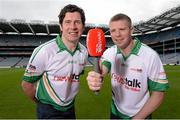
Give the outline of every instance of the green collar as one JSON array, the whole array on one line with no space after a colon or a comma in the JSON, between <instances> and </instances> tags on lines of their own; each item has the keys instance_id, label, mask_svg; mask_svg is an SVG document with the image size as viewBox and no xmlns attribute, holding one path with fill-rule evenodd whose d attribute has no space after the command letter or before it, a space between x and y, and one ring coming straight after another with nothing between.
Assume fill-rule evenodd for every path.
<instances>
[{"instance_id":1,"label":"green collar","mask_svg":"<svg viewBox=\"0 0 180 120\"><path fill-rule=\"evenodd\" d=\"M57 35L56 40L56 42L59 48L59 51L58 52L64 51L65 50L71 54L71 55L75 55L73 54L78 50L80 50L80 45L79 44L77 45L75 50L73 52L68 49L63 42L60 36L61 35Z\"/></svg>"},{"instance_id":2,"label":"green collar","mask_svg":"<svg viewBox=\"0 0 180 120\"><path fill-rule=\"evenodd\" d=\"M125 57L123 54L123 56L125 60L132 54L137 55L142 44L141 43L139 39L137 38L135 38L135 44L129 55ZM117 47L117 54L118 54L122 53L120 48Z\"/></svg>"}]
</instances>

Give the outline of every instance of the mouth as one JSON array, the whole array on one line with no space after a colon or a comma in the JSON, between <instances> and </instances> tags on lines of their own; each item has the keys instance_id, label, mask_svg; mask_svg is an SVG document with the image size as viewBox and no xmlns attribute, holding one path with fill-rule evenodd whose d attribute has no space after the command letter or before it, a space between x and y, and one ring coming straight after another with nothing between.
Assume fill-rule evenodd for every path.
<instances>
[{"instance_id":1,"label":"mouth","mask_svg":"<svg viewBox=\"0 0 180 120\"><path fill-rule=\"evenodd\" d=\"M77 35L79 33L77 32L69 32L70 35Z\"/></svg>"},{"instance_id":2,"label":"mouth","mask_svg":"<svg viewBox=\"0 0 180 120\"><path fill-rule=\"evenodd\" d=\"M117 43L122 42L124 40L122 39L115 39L114 41Z\"/></svg>"},{"instance_id":3,"label":"mouth","mask_svg":"<svg viewBox=\"0 0 180 120\"><path fill-rule=\"evenodd\" d=\"M69 35L72 37L78 37L78 35L79 37L78 32L69 32Z\"/></svg>"}]
</instances>

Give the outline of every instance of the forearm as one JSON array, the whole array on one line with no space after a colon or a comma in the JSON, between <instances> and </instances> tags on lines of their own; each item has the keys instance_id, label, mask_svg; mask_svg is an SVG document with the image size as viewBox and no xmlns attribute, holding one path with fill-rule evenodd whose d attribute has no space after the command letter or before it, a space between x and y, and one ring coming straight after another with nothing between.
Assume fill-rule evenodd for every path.
<instances>
[{"instance_id":1,"label":"forearm","mask_svg":"<svg viewBox=\"0 0 180 120\"><path fill-rule=\"evenodd\" d=\"M34 84L26 82L27 81L23 81L22 83L22 87L24 92L32 101L36 102L35 94L36 92L36 88Z\"/></svg>"},{"instance_id":2,"label":"forearm","mask_svg":"<svg viewBox=\"0 0 180 120\"><path fill-rule=\"evenodd\" d=\"M101 73L103 77L107 74L108 74L109 71L107 67L103 65L100 66L101 70Z\"/></svg>"},{"instance_id":3,"label":"forearm","mask_svg":"<svg viewBox=\"0 0 180 120\"><path fill-rule=\"evenodd\" d=\"M90 90L95 91L99 91L101 89L103 82L103 78L106 74L107 72L108 74L108 70L105 66L101 65L103 66L100 66L101 73L96 73L98 72L92 71L88 72L87 80L88 84Z\"/></svg>"},{"instance_id":4,"label":"forearm","mask_svg":"<svg viewBox=\"0 0 180 120\"><path fill-rule=\"evenodd\" d=\"M145 118L157 109L163 101L164 97L164 92L152 92L151 96L148 101L147 101L143 107L133 118L134 119L144 119Z\"/></svg>"}]
</instances>

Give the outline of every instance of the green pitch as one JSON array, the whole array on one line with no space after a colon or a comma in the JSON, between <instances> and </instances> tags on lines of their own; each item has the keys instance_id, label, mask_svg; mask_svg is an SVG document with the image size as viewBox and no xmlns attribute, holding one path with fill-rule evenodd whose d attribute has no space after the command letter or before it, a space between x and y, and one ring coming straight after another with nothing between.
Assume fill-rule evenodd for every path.
<instances>
[{"instance_id":1,"label":"green pitch","mask_svg":"<svg viewBox=\"0 0 180 120\"><path fill-rule=\"evenodd\" d=\"M29 119L36 118L35 105L35 104L28 99L24 94L21 87L21 81L24 71L24 69L18 69L13 68L9 69L0 69L0 119L8 119L12 118L19 119L24 118ZM96 119L105 118L109 118L110 109L111 95L111 90L109 76L105 76L103 88L100 92L99 95L96 95L88 89L86 78L87 74L87 71L91 70L93 68L86 68L86 71L84 75L80 77L81 81L80 84L81 84L79 93L76 98L76 114L77 118L91 119L96 118ZM153 117L154 118L170 119L171 118L180 118L180 111L179 113L180 104L179 99L180 101L180 93L179 95L180 87L180 82L178 81L180 78L180 66L165 66L170 85L170 89L166 92L166 96L165 100L161 106L158 110L154 112Z\"/></svg>"}]
</instances>

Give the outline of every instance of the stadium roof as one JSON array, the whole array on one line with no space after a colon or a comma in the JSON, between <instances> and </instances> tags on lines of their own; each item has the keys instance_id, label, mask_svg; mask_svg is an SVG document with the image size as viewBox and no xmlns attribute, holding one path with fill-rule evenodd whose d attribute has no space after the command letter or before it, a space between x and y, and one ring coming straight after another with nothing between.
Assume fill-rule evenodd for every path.
<instances>
[{"instance_id":1,"label":"stadium roof","mask_svg":"<svg viewBox=\"0 0 180 120\"><path fill-rule=\"evenodd\" d=\"M45 35L57 34L61 31L59 31L59 26L58 22L54 21L51 21L47 24L44 23L44 21L34 20L30 21L30 23L28 23L24 20L18 19L14 19L8 22L6 19L0 19L0 32L3 33L14 33L19 34L30 33L35 35L38 34L47 34ZM100 25L96 26L95 24L91 24L87 23L85 26L85 30L83 34L86 35L89 30L89 29L97 27L102 28L104 31L105 33L108 29L108 26L106 25Z\"/></svg>"},{"instance_id":2,"label":"stadium roof","mask_svg":"<svg viewBox=\"0 0 180 120\"><path fill-rule=\"evenodd\" d=\"M135 29L134 34L144 34L150 32L156 32L161 31L165 29L170 29L180 25L180 6L173 8L172 9L167 11L162 14L151 19L145 22L140 23L136 25L134 25Z\"/></svg>"},{"instance_id":3,"label":"stadium roof","mask_svg":"<svg viewBox=\"0 0 180 120\"><path fill-rule=\"evenodd\" d=\"M28 23L24 20L18 19L14 19L10 21L8 21L5 19L0 19L0 32L3 33L11 33L22 34L26 33L35 35L40 34L50 35L57 34L60 32L58 22L54 21L51 21L47 24L42 21L36 20L31 21ZM180 25L180 6L173 8L172 9L167 11L162 14L151 19L145 22L138 23L137 25L134 25L135 29L134 34L145 34L151 32L155 32L162 31L162 30L170 28L170 29ZM85 30L83 34L86 35L89 30L89 29L97 27L100 28L102 28L105 33L105 35L109 35L110 34L108 30L109 30L107 25L104 24L98 25L87 23L85 27Z\"/></svg>"}]
</instances>

